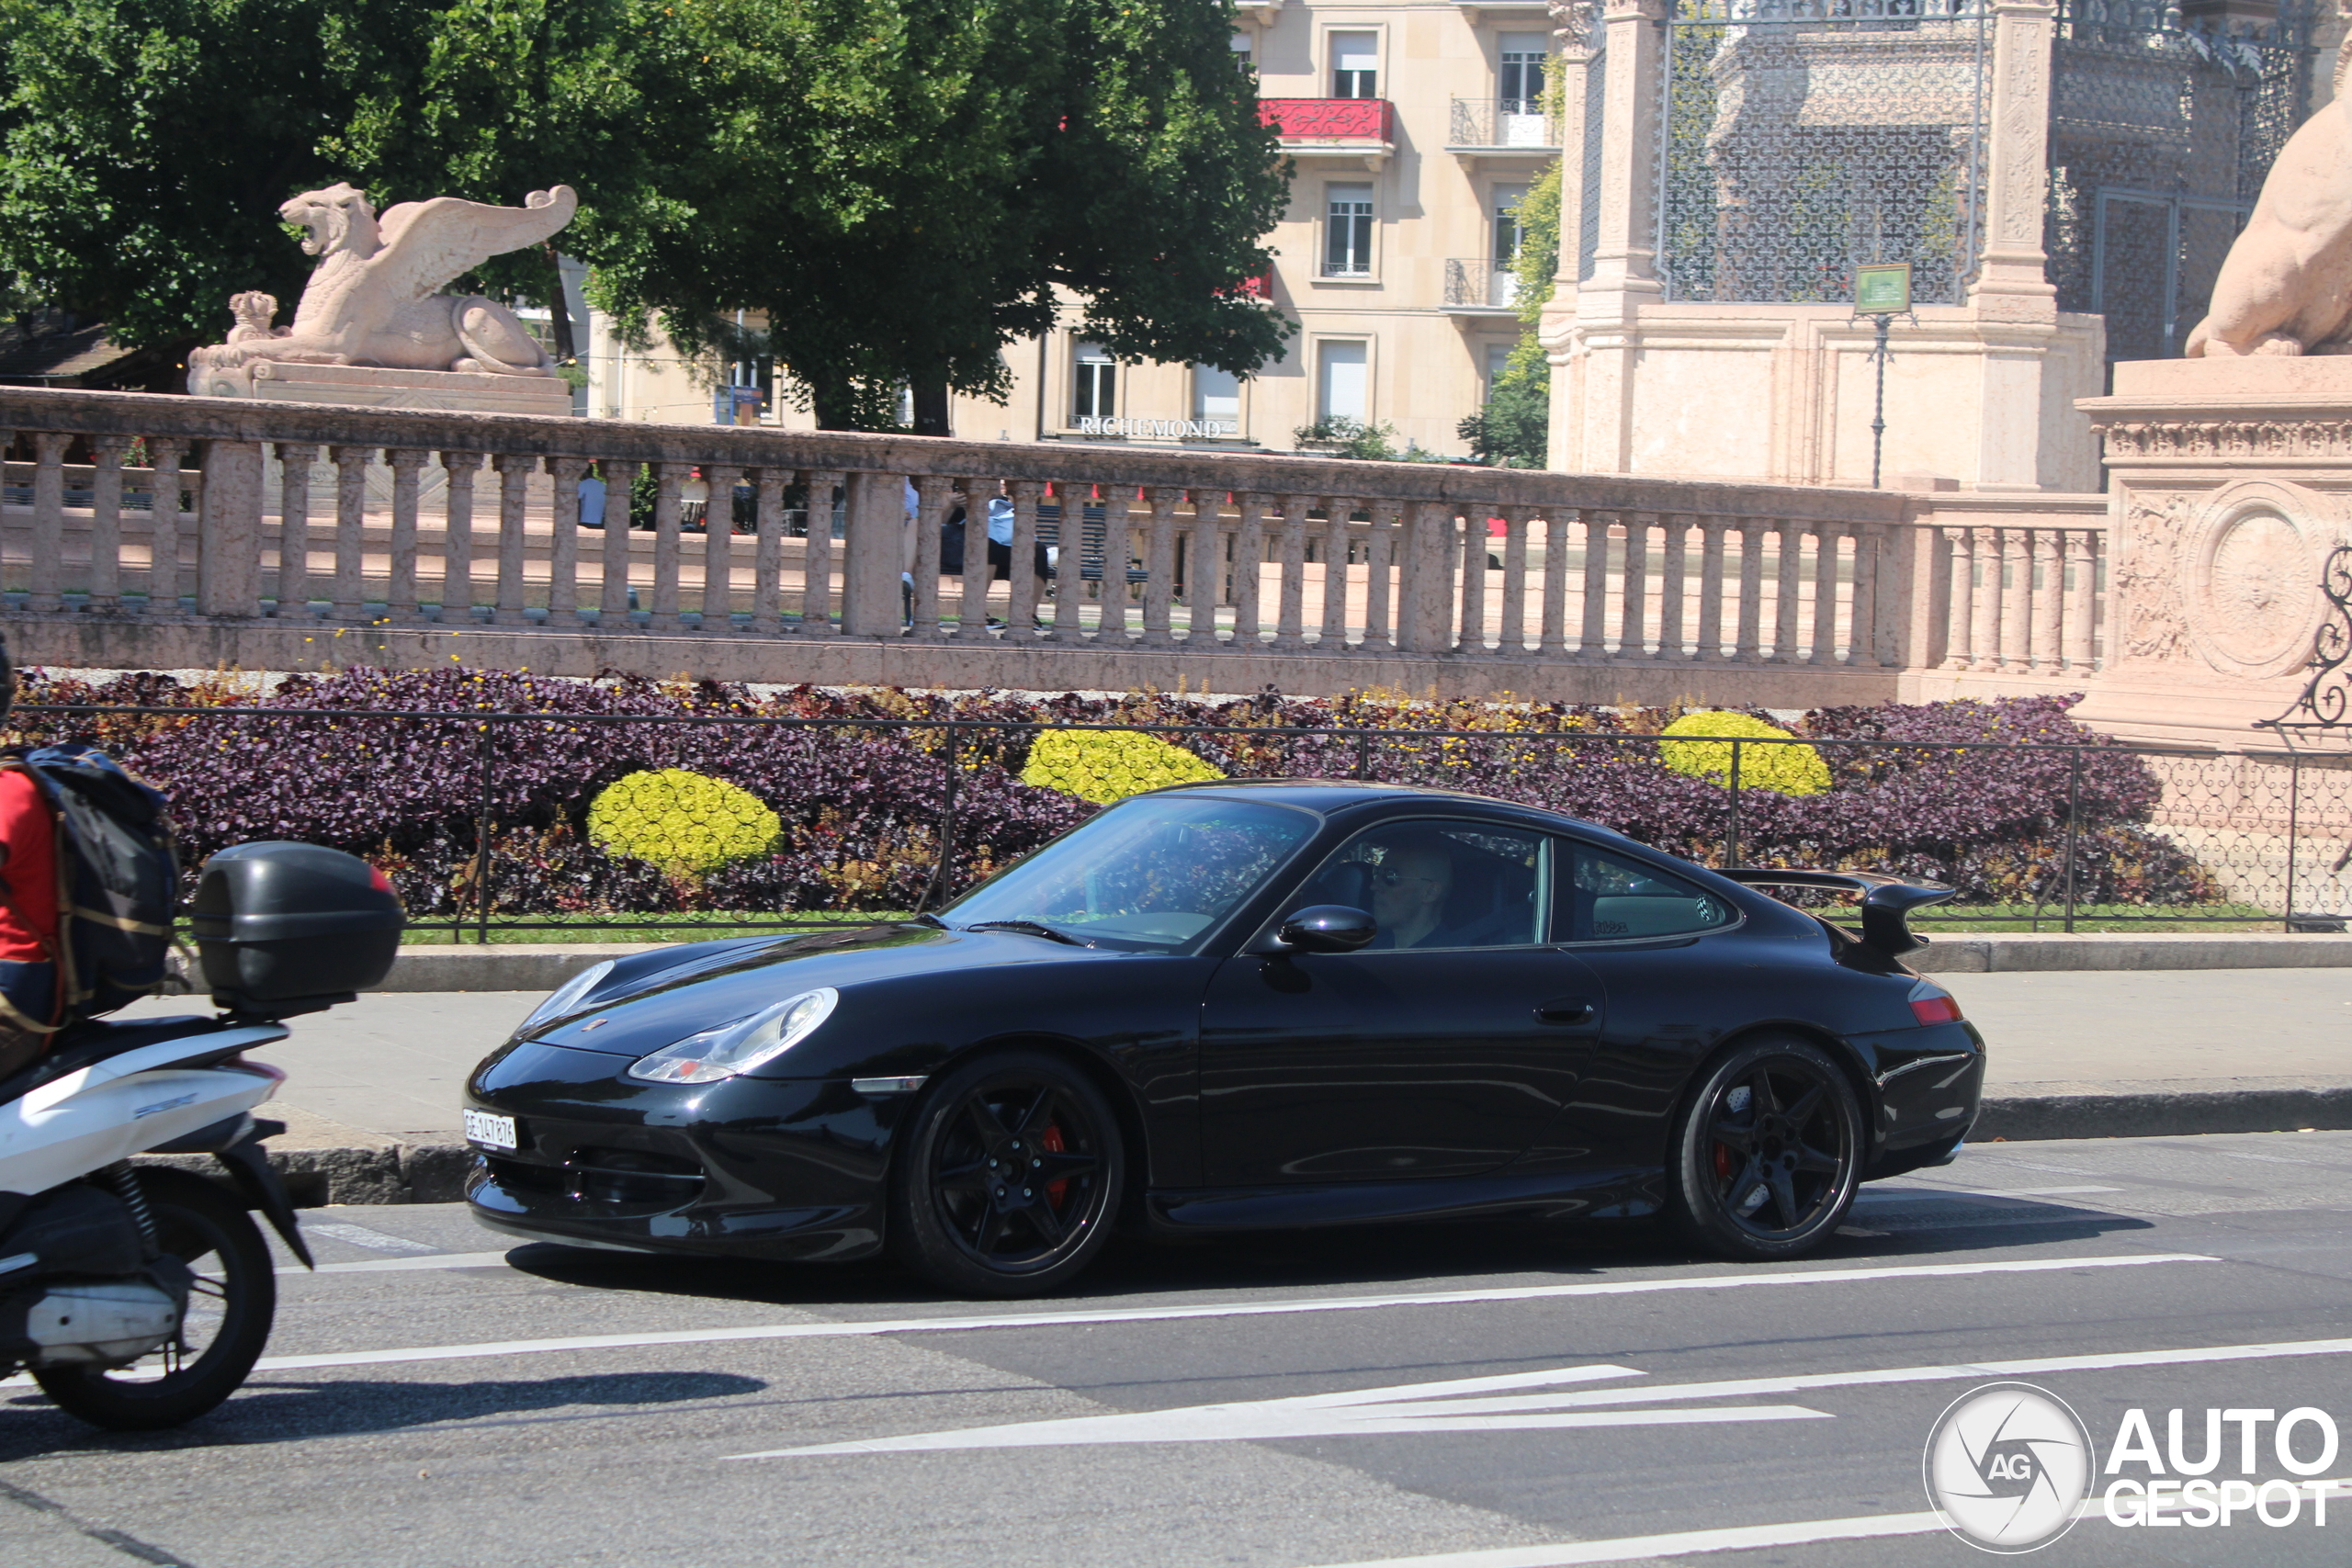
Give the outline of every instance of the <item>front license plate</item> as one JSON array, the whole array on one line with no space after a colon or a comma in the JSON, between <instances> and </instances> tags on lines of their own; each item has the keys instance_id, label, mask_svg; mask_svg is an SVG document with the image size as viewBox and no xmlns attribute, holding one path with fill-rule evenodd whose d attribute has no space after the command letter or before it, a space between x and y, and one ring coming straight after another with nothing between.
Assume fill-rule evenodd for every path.
<instances>
[{"instance_id":1,"label":"front license plate","mask_svg":"<svg viewBox=\"0 0 2352 1568\"><path fill-rule=\"evenodd\" d=\"M490 1147L513 1150L518 1147L516 1122L514 1117L468 1109L463 1111L464 1133L469 1142Z\"/></svg>"}]
</instances>

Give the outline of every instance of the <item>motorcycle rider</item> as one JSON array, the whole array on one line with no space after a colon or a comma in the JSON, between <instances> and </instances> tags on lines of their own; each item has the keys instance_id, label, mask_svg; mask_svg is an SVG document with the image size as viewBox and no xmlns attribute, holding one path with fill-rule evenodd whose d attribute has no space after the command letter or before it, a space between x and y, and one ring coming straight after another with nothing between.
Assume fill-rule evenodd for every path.
<instances>
[{"instance_id":1,"label":"motorcycle rider","mask_svg":"<svg viewBox=\"0 0 2352 1568\"><path fill-rule=\"evenodd\" d=\"M59 887L54 813L38 784L24 768L0 765L0 1078L12 1075L42 1055L56 1030L61 1006L61 975L56 954L59 933ZM0 721L4 723L16 697L17 682L4 640L0 638Z\"/></svg>"}]
</instances>

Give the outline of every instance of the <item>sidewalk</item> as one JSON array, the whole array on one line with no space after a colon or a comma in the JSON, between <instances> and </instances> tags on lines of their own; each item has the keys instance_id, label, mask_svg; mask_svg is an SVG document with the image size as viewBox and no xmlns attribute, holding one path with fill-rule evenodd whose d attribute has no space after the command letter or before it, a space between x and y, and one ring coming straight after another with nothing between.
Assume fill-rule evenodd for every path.
<instances>
[{"instance_id":1,"label":"sidewalk","mask_svg":"<svg viewBox=\"0 0 2352 1568\"><path fill-rule=\"evenodd\" d=\"M1986 1037L1990 1060L1985 1109L1975 1141L2265 1131L2311 1126L2352 1127L2352 968L1964 973L1940 976ZM542 990L370 993L356 1003L290 1021L293 1038L264 1057L288 1072L288 1082L266 1113L288 1123L272 1145L302 1199L347 1202L449 1201L458 1196L466 1163L457 1105L467 1073L541 999ZM201 999L159 998L134 1005L124 1017L202 1010Z\"/></svg>"}]
</instances>

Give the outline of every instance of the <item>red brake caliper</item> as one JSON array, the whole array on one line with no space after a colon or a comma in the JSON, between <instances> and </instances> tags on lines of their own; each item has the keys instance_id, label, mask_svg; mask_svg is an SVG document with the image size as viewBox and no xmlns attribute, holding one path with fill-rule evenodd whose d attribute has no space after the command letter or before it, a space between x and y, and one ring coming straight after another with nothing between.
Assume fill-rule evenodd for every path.
<instances>
[{"instance_id":1,"label":"red brake caliper","mask_svg":"<svg viewBox=\"0 0 2352 1568\"><path fill-rule=\"evenodd\" d=\"M1731 1171L1730 1151L1726 1145L1719 1142L1713 1145L1713 1163L1715 1173L1719 1180L1728 1180Z\"/></svg>"},{"instance_id":2,"label":"red brake caliper","mask_svg":"<svg viewBox=\"0 0 2352 1568\"><path fill-rule=\"evenodd\" d=\"M1066 1144L1057 1123L1049 1123L1038 1139L1038 1145L1048 1153L1060 1153L1065 1151ZM1046 1190L1049 1203L1057 1212L1063 1203L1069 1184L1069 1179L1061 1179L1049 1183Z\"/></svg>"}]
</instances>

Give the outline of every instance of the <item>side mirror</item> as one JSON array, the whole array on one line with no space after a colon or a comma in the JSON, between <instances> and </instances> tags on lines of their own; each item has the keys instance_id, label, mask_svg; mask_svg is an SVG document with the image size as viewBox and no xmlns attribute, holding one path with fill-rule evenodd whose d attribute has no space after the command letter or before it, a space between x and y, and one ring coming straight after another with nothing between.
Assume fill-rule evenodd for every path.
<instances>
[{"instance_id":1,"label":"side mirror","mask_svg":"<svg viewBox=\"0 0 2352 1568\"><path fill-rule=\"evenodd\" d=\"M1360 950L1374 940L1378 928L1372 914L1349 906L1326 905L1305 908L1287 916L1278 928L1278 938L1286 947L1309 953L1343 953Z\"/></svg>"}]
</instances>

